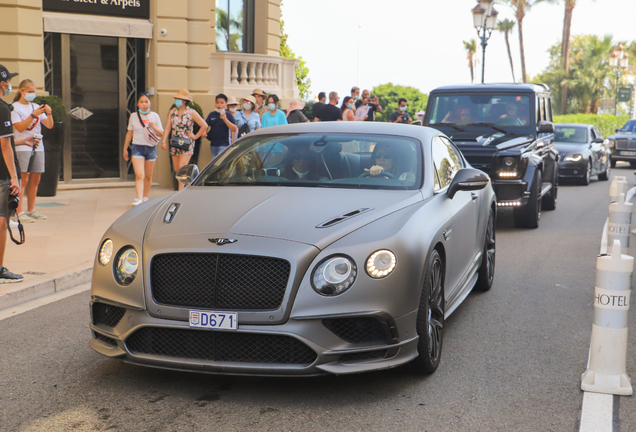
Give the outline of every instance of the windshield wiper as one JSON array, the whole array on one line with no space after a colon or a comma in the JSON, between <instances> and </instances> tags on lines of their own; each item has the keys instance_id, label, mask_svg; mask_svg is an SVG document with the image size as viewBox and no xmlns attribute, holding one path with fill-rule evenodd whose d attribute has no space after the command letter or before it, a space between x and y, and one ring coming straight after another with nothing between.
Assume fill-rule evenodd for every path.
<instances>
[{"instance_id":1,"label":"windshield wiper","mask_svg":"<svg viewBox=\"0 0 636 432\"><path fill-rule=\"evenodd\" d=\"M465 130L459 127L454 123L446 122L442 122L444 123L435 123L427 125L428 126L448 126L453 128L459 131L464 132L465 132Z\"/></svg>"},{"instance_id":2,"label":"windshield wiper","mask_svg":"<svg viewBox=\"0 0 636 432\"><path fill-rule=\"evenodd\" d=\"M471 123L466 126L487 126L499 132L506 134L508 133L507 131L494 125L493 123L480 122L476 123Z\"/></svg>"}]
</instances>

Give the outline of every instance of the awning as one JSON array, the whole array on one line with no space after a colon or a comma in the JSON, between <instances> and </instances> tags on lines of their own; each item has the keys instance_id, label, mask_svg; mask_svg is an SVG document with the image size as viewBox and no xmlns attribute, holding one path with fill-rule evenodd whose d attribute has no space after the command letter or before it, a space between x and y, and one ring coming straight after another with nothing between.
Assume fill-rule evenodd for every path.
<instances>
[{"instance_id":1,"label":"awning","mask_svg":"<svg viewBox=\"0 0 636 432\"><path fill-rule=\"evenodd\" d=\"M47 12L43 12L44 30L46 32L75 34L118 37L152 39L153 35L153 25L149 20L113 17Z\"/></svg>"}]
</instances>

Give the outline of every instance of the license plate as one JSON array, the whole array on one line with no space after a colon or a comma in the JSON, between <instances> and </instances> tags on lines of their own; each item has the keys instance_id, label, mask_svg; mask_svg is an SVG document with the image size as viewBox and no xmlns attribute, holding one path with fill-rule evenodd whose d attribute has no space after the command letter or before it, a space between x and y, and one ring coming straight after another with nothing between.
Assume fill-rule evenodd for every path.
<instances>
[{"instance_id":1,"label":"license plate","mask_svg":"<svg viewBox=\"0 0 636 432\"><path fill-rule=\"evenodd\" d=\"M636 151L621 151L620 154L626 156L636 156Z\"/></svg>"},{"instance_id":2,"label":"license plate","mask_svg":"<svg viewBox=\"0 0 636 432\"><path fill-rule=\"evenodd\" d=\"M220 312L206 311L190 310L190 317L189 324L191 328L211 329L220 330L237 330L238 326L238 314L234 312Z\"/></svg>"}]
</instances>

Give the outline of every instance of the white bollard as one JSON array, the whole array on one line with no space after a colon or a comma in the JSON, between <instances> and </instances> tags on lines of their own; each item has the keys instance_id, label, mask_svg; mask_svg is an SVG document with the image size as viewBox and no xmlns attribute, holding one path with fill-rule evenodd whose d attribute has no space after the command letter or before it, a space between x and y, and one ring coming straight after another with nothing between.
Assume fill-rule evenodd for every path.
<instances>
[{"instance_id":1,"label":"white bollard","mask_svg":"<svg viewBox=\"0 0 636 432\"><path fill-rule=\"evenodd\" d=\"M621 193L617 202L612 202L609 206L608 228L607 232L608 238L607 244L612 245L614 240L620 240L623 254L627 252L629 245L633 204L625 202L625 195Z\"/></svg>"},{"instance_id":2,"label":"white bollard","mask_svg":"<svg viewBox=\"0 0 636 432\"><path fill-rule=\"evenodd\" d=\"M626 360L630 291L634 262L634 258L630 256L621 254L621 244L616 240L611 247L612 256L601 256L597 258L597 270L594 300L594 321L590 345L588 368L581 376L581 389L585 391L621 395L632 395L633 391L630 380L626 372Z\"/></svg>"},{"instance_id":3,"label":"white bollard","mask_svg":"<svg viewBox=\"0 0 636 432\"><path fill-rule=\"evenodd\" d=\"M610 203L617 202L621 193L626 194L628 185L627 180L625 176L614 176L611 182L609 191L610 199Z\"/></svg>"}]
</instances>

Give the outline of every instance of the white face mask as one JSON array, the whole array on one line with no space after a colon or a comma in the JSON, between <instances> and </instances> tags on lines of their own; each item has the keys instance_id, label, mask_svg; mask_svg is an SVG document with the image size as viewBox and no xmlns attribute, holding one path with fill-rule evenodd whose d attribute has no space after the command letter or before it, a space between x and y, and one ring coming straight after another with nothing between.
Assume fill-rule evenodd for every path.
<instances>
[{"instance_id":1,"label":"white face mask","mask_svg":"<svg viewBox=\"0 0 636 432\"><path fill-rule=\"evenodd\" d=\"M229 110L231 113L235 113L237 111L237 107L233 107L235 106L231 107L230 106Z\"/></svg>"},{"instance_id":2,"label":"white face mask","mask_svg":"<svg viewBox=\"0 0 636 432\"><path fill-rule=\"evenodd\" d=\"M4 96L7 96L11 94L12 90L12 84L10 83L8 83L8 89L6 90L4 90Z\"/></svg>"},{"instance_id":3,"label":"white face mask","mask_svg":"<svg viewBox=\"0 0 636 432\"><path fill-rule=\"evenodd\" d=\"M220 114L224 114L225 113L225 109L216 109L215 111Z\"/></svg>"},{"instance_id":4,"label":"white face mask","mask_svg":"<svg viewBox=\"0 0 636 432\"><path fill-rule=\"evenodd\" d=\"M244 110L249 111L251 111L252 107L250 103L244 103L243 106Z\"/></svg>"},{"instance_id":5,"label":"white face mask","mask_svg":"<svg viewBox=\"0 0 636 432\"><path fill-rule=\"evenodd\" d=\"M24 96L25 98L28 102L32 102L35 99L36 95L35 91L30 93L26 93Z\"/></svg>"}]
</instances>

